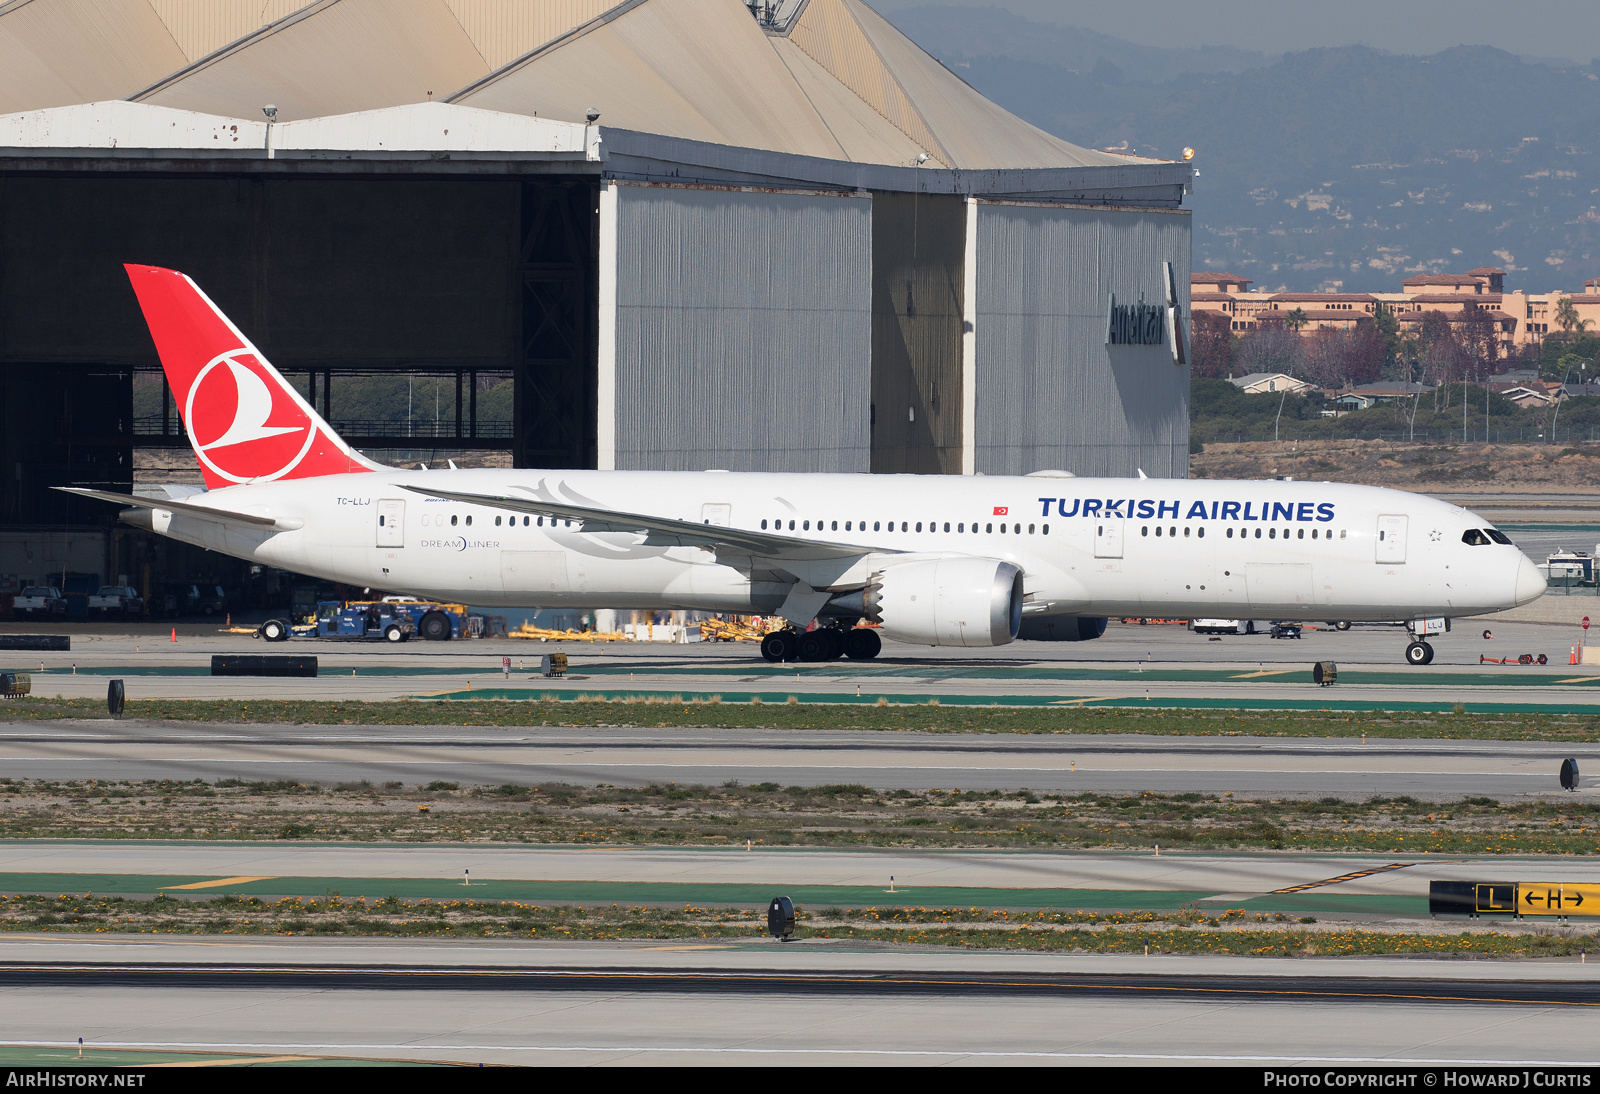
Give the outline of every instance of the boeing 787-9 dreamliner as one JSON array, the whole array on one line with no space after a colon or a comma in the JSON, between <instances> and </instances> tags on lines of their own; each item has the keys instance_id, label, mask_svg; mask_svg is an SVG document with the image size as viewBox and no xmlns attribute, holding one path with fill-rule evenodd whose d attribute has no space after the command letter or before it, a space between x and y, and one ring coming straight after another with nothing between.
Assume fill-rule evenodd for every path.
<instances>
[{"instance_id":1,"label":"boeing 787-9 dreamliner","mask_svg":"<svg viewBox=\"0 0 1600 1094\"><path fill-rule=\"evenodd\" d=\"M1464 508L1416 494L1354 485L1306 482L1075 478L1062 472L987 477L539 469L401 469L376 464L348 446L189 277L172 270L130 264L127 268L208 489L189 498L164 500L82 489L72 491L126 506L121 519L163 535L258 563L345 583L488 607L660 609L776 614L788 622L761 644L768 660L873 658L884 638L924 646L997 646L1019 638L1074 641L1100 637L1109 616L1406 621L1411 637L1405 657L1417 665L1433 660L1428 638L1451 618L1511 609L1544 593L1544 576L1503 533ZM449 624L423 618L424 637L449 637Z\"/></svg>"}]
</instances>

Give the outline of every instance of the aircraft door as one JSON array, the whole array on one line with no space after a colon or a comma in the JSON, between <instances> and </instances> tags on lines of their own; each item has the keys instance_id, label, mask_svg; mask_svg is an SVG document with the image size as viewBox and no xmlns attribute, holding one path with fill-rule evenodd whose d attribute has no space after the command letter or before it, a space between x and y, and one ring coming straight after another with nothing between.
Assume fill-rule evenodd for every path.
<instances>
[{"instance_id":1,"label":"aircraft door","mask_svg":"<svg viewBox=\"0 0 1600 1094\"><path fill-rule=\"evenodd\" d=\"M376 546L382 548L396 548L404 546L404 523L405 501L397 499L379 499L377 505Z\"/></svg>"},{"instance_id":2,"label":"aircraft door","mask_svg":"<svg viewBox=\"0 0 1600 1094\"><path fill-rule=\"evenodd\" d=\"M705 503L702 507L702 519L704 524L722 527L731 526L731 504L723 503Z\"/></svg>"},{"instance_id":3,"label":"aircraft door","mask_svg":"<svg viewBox=\"0 0 1600 1094\"><path fill-rule=\"evenodd\" d=\"M1122 558L1124 553L1123 546L1123 529L1124 519L1119 516L1105 516L1097 518L1094 551L1095 558Z\"/></svg>"},{"instance_id":4,"label":"aircraft door","mask_svg":"<svg viewBox=\"0 0 1600 1094\"><path fill-rule=\"evenodd\" d=\"M1405 515L1379 515L1378 520L1375 562L1380 563L1404 563L1406 559L1406 539L1408 519Z\"/></svg>"}]
</instances>

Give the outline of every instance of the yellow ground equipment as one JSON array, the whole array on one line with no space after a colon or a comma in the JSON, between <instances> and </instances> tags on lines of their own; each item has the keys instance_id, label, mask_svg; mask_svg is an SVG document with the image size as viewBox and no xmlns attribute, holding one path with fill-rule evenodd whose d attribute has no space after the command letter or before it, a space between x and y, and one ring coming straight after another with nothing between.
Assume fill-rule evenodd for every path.
<instances>
[{"instance_id":1,"label":"yellow ground equipment","mask_svg":"<svg viewBox=\"0 0 1600 1094\"><path fill-rule=\"evenodd\" d=\"M508 633L507 637L542 641L611 642L627 640L621 632L580 631L576 630L559 630L534 626L525 621L519 628Z\"/></svg>"},{"instance_id":2,"label":"yellow ground equipment","mask_svg":"<svg viewBox=\"0 0 1600 1094\"><path fill-rule=\"evenodd\" d=\"M783 620L773 620L758 616L736 616L729 619L714 617L703 620L700 624L702 641L751 641L758 642L770 631L786 625Z\"/></svg>"}]
</instances>

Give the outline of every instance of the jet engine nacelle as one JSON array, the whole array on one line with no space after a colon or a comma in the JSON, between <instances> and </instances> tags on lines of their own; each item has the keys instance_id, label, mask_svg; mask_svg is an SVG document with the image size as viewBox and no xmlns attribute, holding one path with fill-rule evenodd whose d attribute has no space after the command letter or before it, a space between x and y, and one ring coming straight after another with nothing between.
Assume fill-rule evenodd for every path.
<instances>
[{"instance_id":1,"label":"jet engine nacelle","mask_svg":"<svg viewBox=\"0 0 1600 1094\"><path fill-rule=\"evenodd\" d=\"M882 625L884 635L905 642L937 646L996 646L1014 641L1020 627L1023 598L1023 572L1015 565L999 560L968 557L905 562L878 573L864 595L867 618Z\"/></svg>"},{"instance_id":2,"label":"jet engine nacelle","mask_svg":"<svg viewBox=\"0 0 1600 1094\"><path fill-rule=\"evenodd\" d=\"M1108 621L1107 617L1047 615L1025 618L1016 637L1026 640L1061 642L1087 641L1101 637L1105 632Z\"/></svg>"}]
</instances>

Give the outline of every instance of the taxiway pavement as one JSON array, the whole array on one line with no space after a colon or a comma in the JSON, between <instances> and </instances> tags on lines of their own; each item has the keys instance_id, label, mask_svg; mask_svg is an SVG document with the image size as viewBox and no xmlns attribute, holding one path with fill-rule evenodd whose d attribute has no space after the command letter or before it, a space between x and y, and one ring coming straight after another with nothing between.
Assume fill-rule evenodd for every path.
<instances>
[{"instance_id":1,"label":"taxiway pavement","mask_svg":"<svg viewBox=\"0 0 1600 1094\"><path fill-rule=\"evenodd\" d=\"M1593 1010L1600 1001L1600 965L1396 960L1082 956L871 950L845 943L542 945L393 942L386 940L72 938L10 935L0 940L0 995L9 1014L4 1043L69 1046L81 1035L90 1049L150 1048L492 1063L611 1065L976 1064L1525 1065L1594 1063Z\"/></svg>"},{"instance_id":2,"label":"taxiway pavement","mask_svg":"<svg viewBox=\"0 0 1600 1094\"><path fill-rule=\"evenodd\" d=\"M1436 800L1482 795L1500 798L1564 794L1557 779L1563 758L1577 758L1582 776L1578 797L1600 795L1600 745L1429 739L1152 736L1125 734L951 734L826 730L650 729L524 727L223 725L99 719L0 723L0 763L11 777L51 779L289 779L326 784L361 781L421 784L439 780L471 784L721 784L730 780L798 785L861 784L883 789L963 788L1069 793L1200 792L1252 797L1399 796Z\"/></svg>"}]
</instances>

